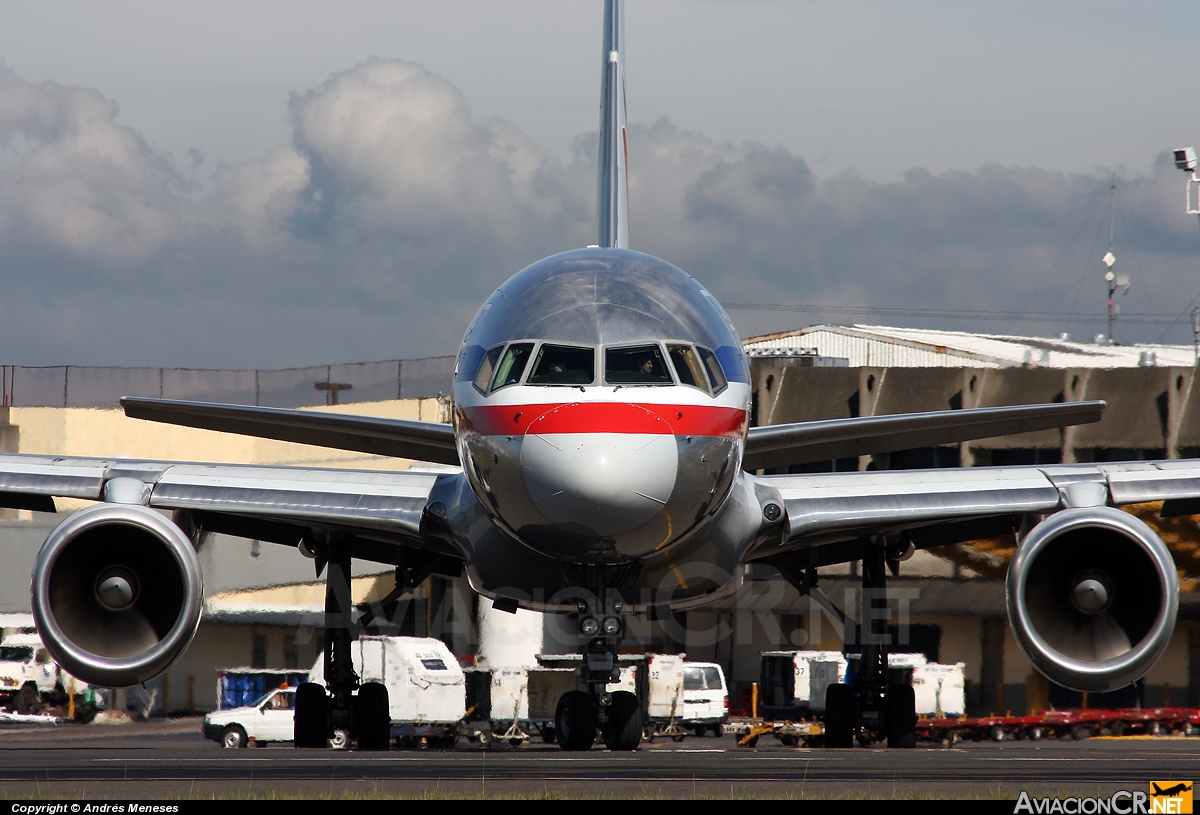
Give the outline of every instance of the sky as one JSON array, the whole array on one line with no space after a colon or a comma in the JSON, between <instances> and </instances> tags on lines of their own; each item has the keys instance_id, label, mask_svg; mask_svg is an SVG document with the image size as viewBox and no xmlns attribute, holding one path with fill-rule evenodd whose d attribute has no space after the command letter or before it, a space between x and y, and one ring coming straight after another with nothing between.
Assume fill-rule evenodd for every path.
<instances>
[{"instance_id":1,"label":"sky","mask_svg":"<svg viewBox=\"0 0 1200 815\"><path fill-rule=\"evenodd\" d=\"M276 367L452 353L477 306L506 277L544 256L593 242L601 2L443 0L439 2L112 2L8 3L0 19L0 363L24 365L91 364L214 367ZM1115 173L1114 253L1133 281L1115 332L1119 342L1192 342L1189 311L1200 292L1200 221L1184 212L1184 182L1167 151L1200 141L1200 112L1193 102L1195 4L1176 2L946 2L927 0L772 2L627 0L626 63L630 131L631 245L687 269L724 302L1052 313L1059 319L978 319L733 309L743 336L825 320L1092 338L1105 330L1103 266L1109 235L1110 185ZM1146 314L1180 315L1174 326L1135 321Z\"/></svg>"}]
</instances>

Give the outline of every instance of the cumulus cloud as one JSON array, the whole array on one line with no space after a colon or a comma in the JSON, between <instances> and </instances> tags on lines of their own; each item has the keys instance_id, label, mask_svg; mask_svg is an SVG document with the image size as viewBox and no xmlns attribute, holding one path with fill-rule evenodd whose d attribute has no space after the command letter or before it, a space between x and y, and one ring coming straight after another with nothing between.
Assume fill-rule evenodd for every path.
<instances>
[{"instance_id":1,"label":"cumulus cloud","mask_svg":"<svg viewBox=\"0 0 1200 815\"><path fill-rule=\"evenodd\" d=\"M450 353L479 302L509 275L543 256L594 242L595 134L580 135L571 162L560 162L506 121L474 118L459 90L416 64L372 59L290 99L293 141L246 165L219 167L204 190L119 119L117 104L95 90L26 81L0 65L0 284L4 291L0 341L5 363L277 366ZM974 173L933 174L917 169L897 183L879 184L858 173L819 180L799 155L757 144L724 144L661 121L630 129L632 244L691 271L724 300L959 308L1092 310L1103 313L1096 235L1106 233L1107 171L1084 175L986 165ZM1196 227L1178 211L1180 179L1164 158L1149 177L1120 178L1119 258L1138 275L1127 311L1169 311L1200 291L1200 282L1183 273L1200 249ZM797 325L818 315L737 314L744 331ZM1147 328L1127 339L1154 339L1160 330Z\"/></svg>"}]
</instances>

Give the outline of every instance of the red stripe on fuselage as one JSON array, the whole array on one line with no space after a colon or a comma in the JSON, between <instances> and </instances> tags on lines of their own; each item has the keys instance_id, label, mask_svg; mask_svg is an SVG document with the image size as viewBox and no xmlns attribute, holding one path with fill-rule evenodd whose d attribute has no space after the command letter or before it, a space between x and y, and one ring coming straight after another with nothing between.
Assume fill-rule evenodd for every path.
<instances>
[{"instance_id":1,"label":"red stripe on fuselage","mask_svg":"<svg viewBox=\"0 0 1200 815\"><path fill-rule=\"evenodd\" d=\"M748 418L747 411L735 408L714 406L576 402L577 403L463 407L458 409L459 425L464 432L486 436L510 436L525 435L533 422L538 421L538 426L531 431L538 434L575 433L671 434L689 436L743 438Z\"/></svg>"}]
</instances>

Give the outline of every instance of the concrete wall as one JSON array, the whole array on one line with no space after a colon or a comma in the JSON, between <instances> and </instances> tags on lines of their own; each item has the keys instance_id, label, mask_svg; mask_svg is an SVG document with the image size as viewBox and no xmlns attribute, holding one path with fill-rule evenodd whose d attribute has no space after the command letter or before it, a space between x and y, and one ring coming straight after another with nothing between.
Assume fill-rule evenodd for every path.
<instances>
[{"instance_id":1,"label":"concrete wall","mask_svg":"<svg viewBox=\"0 0 1200 815\"><path fill-rule=\"evenodd\" d=\"M1117 457L1185 457L1200 449L1200 389L1193 389L1193 368L1050 369L1046 368L825 368L800 366L784 358L757 358L751 361L757 419L759 425L898 413L1066 401L1103 399L1109 403L1101 422L1070 428L975 441L961 445L963 465L992 463L986 451L1030 449L1057 450L1063 461L1089 461ZM862 468L872 461L864 456Z\"/></svg>"}]
</instances>

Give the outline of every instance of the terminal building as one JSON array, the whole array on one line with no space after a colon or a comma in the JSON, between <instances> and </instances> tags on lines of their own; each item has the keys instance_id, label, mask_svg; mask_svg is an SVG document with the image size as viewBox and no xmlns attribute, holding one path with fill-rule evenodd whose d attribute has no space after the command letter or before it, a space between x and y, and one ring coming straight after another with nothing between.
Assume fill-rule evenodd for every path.
<instances>
[{"instance_id":1,"label":"terminal building","mask_svg":"<svg viewBox=\"0 0 1200 815\"><path fill-rule=\"evenodd\" d=\"M762 424L1045 402L1105 399L1109 406L1102 421L1092 425L804 465L798 472L1091 462L1190 457L1200 454L1200 397L1192 394L1197 354L1191 346L1119 346L1048 339L858 325L810 327L746 340L753 378L753 422ZM405 470L410 462L126 419L115 403L120 395L144 395L248 403L448 422L448 387L452 357L278 371L183 372L169 369L3 369L0 450L7 452ZM302 669L311 666L322 646L323 591L312 562L279 545L213 535L200 552L205 572L205 611L197 639L155 687L169 712L204 711L215 707L216 671L226 668ZM892 581L896 650L920 651L933 661L964 664L971 713L1006 712L1085 703L1037 677L1007 628L1003 580L1016 541L995 539L918 552ZM770 567L752 564L736 597L657 620L632 622L622 651L685 652L689 659L722 663L735 694L758 680L760 652L785 649L841 649L843 631ZM381 632L439 636L467 663L506 665L526 663L537 653L565 653L574 647L571 622L523 610L511 616L476 598L462 576L433 575ZM1159 521L1154 504L1128 508L1158 529L1174 554L1183 580L1179 622L1171 647L1135 694L1144 706L1200 704L1200 516ZM10 566L0 577L0 629L29 624L29 576L37 549L51 529L80 504L59 500L57 514L0 509L0 534ZM858 585L856 564L822 569L821 588L845 608L854 608ZM389 566L363 563L355 572L354 600L368 603L393 587Z\"/></svg>"}]
</instances>

